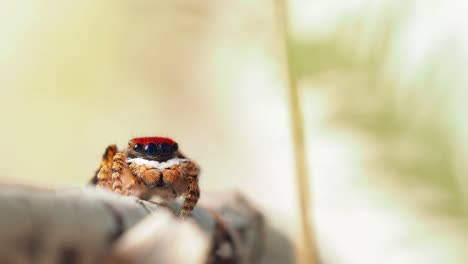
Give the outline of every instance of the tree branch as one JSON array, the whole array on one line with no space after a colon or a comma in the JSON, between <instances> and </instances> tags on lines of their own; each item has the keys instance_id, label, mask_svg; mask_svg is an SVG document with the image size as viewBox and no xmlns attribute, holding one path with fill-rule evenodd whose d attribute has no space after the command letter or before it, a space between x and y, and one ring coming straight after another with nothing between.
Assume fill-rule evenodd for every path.
<instances>
[{"instance_id":1,"label":"tree branch","mask_svg":"<svg viewBox=\"0 0 468 264\"><path fill-rule=\"evenodd\" d=\"M225 194L203 194L203 198L193 212L193 218L183 220L174 216L170 211L177 211L180 204L172 203L164 205L87 188L60 191L40 189L22 186L0 185L0 263L227 263L255 263L260 258L265 238L263 217L252 205L239 194L234 192Z\"/></svg>"}]
</instances>

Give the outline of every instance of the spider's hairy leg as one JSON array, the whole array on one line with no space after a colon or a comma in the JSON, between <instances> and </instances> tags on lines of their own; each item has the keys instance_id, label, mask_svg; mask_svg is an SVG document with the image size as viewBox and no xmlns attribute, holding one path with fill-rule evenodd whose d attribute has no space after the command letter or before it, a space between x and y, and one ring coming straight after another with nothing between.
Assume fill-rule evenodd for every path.
<instances>
[{"instance_id":1,"label":"spider's hairy leg","mask_svg":"<svg viewBox=\"0 0 468 264\"><path fill-rule=\"evenodd\" d=\"M117 149L116 145L109 145L106 149L102 157L101 163L94 176L89 182L89 184L94 185L98 185L104 187L111 184L111 171L113 159L113 156L117 153Z\"/></svg>"},{"instance_id":2,"label":"spider's hairy leg","mask_svg":"<svg viewBox=\"0 0 468 264\"><path fill-rule=\"evenodd\" d=\"M126 158L124 154L122 153L116 153L113 158L112 167L112 172L111 176L112 180L112 190L117 193L123 194L127 193L125 189L124 191L122 179L124 175L125 171L124 170L128 167L126 163Z\"/></svg>"},{"instance_id":3,"label":"spider's hairy leg","mask_svg":"<svg viewBox=\"0 0 468 264\"><path fill-rule=\"evenodd\" d=\"M184 218L190 216L193 209L197 203L200 196L200 191L198 183L199 168L195 163L191 162L183 163L183 171L188 182L187 188L185 194L185 198L182 209L179 215Z\"/></svg>"},{"instance_id":4,"label":"spider's hairy leg","mask_svg":"<svg viewBox=\"0 0 468 264\"><path fill-rule=\"evenodd\" d=\"M180 213L181 218L182 217L189 217L193 209L197 203L200 196L200 192L198 184L198 181L196 177L189 177L189 182L185 196L185 198L182 209Z\"/></svg>"}]
</instances>

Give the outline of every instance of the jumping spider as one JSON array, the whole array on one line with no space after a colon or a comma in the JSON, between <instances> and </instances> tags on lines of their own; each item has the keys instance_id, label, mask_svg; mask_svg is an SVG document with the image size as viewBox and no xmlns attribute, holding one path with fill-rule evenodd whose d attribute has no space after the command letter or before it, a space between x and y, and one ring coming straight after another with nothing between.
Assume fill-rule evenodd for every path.
<instances>
[{"instance_id":1,"label":"jumping spider","mask_svg":"<svg viewBox=\"0 0 468 264\"><path fill-rule=\"evenodd\" d=\"M182 217L186 217L190 215L200 196L198 181L199 168L194 162L182 155L178 148L178 144L174 141L168 138L160 137L140 137L129 140L128 147L122 152L118 152L116 145L112 145L108 146L104 153L100 166L92 180L91 183L99 187L112 190L114 192L124 195L129 195L136 196L142 199L149 199L151 196L156 195L164 199L174 199L182 195L186 195L180 215Z\"/></svg>"}]
</instances>

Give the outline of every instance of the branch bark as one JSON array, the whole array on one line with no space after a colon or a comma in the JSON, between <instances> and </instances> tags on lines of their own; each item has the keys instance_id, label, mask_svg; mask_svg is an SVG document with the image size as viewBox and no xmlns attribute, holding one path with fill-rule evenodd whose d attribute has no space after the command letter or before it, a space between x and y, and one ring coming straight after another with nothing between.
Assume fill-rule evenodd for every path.
<instances>
[{"instance_id":1,"label":"branch bark","mask_svg":"<svg viewBox=\"0 0 468 264\"><path fill-rule=\"evenodd\" d=\"M234 192L223 194L203 194L203 198L193 212L193 218L182 220L170 213L178 210L179 203L159 204L88 188L56 191L20 186L0 185L0 263L191 263L256 263L260 258L265 238L264 231L265 226L262 215L245 199L239 194Z\"/></svg>"}]
</instances>

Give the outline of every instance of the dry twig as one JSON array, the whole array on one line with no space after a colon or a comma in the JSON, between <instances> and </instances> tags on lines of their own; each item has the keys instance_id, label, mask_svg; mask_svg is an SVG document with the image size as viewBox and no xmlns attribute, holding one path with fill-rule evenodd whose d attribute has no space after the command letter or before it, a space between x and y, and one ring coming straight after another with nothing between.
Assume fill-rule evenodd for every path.
<instances>
[{"instance_id":1,"label":"dry twig","mask_svg":"<svg viewBox=\"0 0 468 264\"><path fill-rule=\"evenodd\" d=\"M259 261L264 241L264 222L260 213L254 208L238 193L218 194L206 194L193 213L193 218L184 220L175 217L168 208L177 209L178 204L160 205L150 202L87 188L61 191L37 189L29 187L2 185L0 195L0 263L253 263Z\"/></svg>"}]
</instances>

